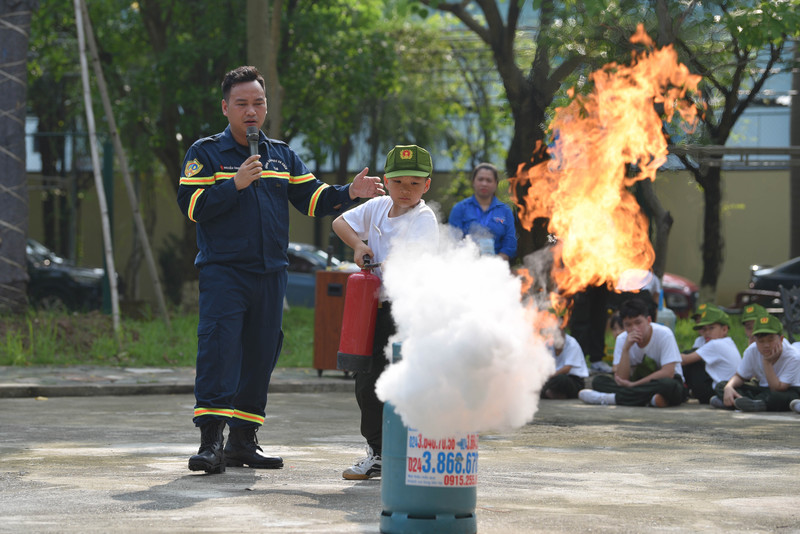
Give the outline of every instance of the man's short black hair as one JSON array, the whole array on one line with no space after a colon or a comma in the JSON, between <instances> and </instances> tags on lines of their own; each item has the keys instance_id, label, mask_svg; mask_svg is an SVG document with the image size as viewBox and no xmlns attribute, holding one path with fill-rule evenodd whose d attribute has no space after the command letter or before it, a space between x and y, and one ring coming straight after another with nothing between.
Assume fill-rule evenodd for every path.
<instances>
[{"instance_id":1,"label":"man's short black hair","mask_svg":"<svg viewBox=\"0 0 800 534\"><path fill-rule=\"evenodd\" d=\"M618 311L621 319L628 319L640 316L647 317L651 317L650 308L644 300L640 298L633 298L623 302L620 306Z\"/></svg>"},{"instance_id":2,"label":"man's short black hair","mask_svg":"<svg viewBox=\"0 0 800 534\"><path fill-rule=\"evenodd\" d=\"M221 85L223 98L227 103L232 87L237 84L248 82L257 81L266 92L265 81L263 77L255 67L251 66L241 66L226 73Z\"/></svg>"}]
</instances>

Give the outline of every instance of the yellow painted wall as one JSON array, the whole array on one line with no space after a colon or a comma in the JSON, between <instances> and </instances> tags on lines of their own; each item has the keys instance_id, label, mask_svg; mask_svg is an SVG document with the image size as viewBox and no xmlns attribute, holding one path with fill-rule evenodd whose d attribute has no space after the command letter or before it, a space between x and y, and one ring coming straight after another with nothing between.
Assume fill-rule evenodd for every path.
<instances>
[{"instance_id":1,"label":"yellow painted wall","mask_svg":"<svg viewBox=\"0 0 800 534\"><path fill-rule=\"evenodd\" d=\"M789 170L753 170L749 171L727 171L723 173L723 214L724 261L717 291L717 304L732 305L737 292L746 289L749 277L749 265L757 263L775 265L789 259L790 245L790 215ZM655 188L664 207L670 211L675 221L671 230L666 270L686 277L699 283L702 271L701 251L703 216L703 194L688 172L662 172L656 177Z\"/></svg>"}]
</instances>

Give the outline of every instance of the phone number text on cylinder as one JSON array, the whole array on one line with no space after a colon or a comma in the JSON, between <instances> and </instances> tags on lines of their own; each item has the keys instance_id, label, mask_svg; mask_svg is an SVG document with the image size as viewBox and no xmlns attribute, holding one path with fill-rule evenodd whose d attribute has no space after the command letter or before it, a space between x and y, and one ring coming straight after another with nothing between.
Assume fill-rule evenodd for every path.
<instances>
[{"instance_id":1,"label":"phone number text on cylinder","mask_svg":"<svg viewBox=\"0 0 800 534\"><path fill-rule=\"evenodd\" d=\"M408 472L413 473L419 472L424 473L439 473L447 475L466 475L472 479L477 471L478 457L478 452L470 452L465 455L459 452L440 452L434 457L430 451L424 451L421 457L408 457ZM457 478L452 485L459 485ZM448 478L446 475L445 480L447 486ZM468 484L471 482L463 482Z\"/></svg>"}]
</instances>

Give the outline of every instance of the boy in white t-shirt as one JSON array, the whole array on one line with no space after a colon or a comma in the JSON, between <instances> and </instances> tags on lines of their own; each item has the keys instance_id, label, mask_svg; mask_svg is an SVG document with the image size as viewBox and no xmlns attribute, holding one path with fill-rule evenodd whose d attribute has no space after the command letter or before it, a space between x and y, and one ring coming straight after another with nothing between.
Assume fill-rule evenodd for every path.
<instances>
[{"instance_id":1,"label":"boy in white t-shirt","mask_svg":"<svg viewBox=\"0 0 800 534\"><path fill-rule=\"evenodd\" d=\"M579 398L587 404L667 407L681 404L686 398L688 393L684 385L681 364L681 356L674 334L670 328L652 321L647 303L635 298L623 302L619 309L625 331L616 338L613 366L615 376L599 375L593 378L592 388L579 391Z\"/></svg>"},{"instance_id":2,"label":"boy in white t-shirt","mask_svg":"<svg viewBox=\"0 0 800 534\"><path fill-rule=\"evenodd\" d=\"M353 249L355 262L363 268L365 255L371 259L370 263L383 263L393 247L408 245L434 251L438 246L438 224L434 213L420 197L431 188L432 162L429 152L415 145L394 146L387 156L384 179L387 196L378 197L352 209L334 220L333 229L342 241ZM361 433L367 441L367 456L343 472L344 479L358 480L381 476L381 452L383 404L375 394L375 383L385 368L387 361L383 351L396 330L386 295L381 288L380 301L376 322L370 370L355 372L355 393L361 414ZM373 272L380 277L382 269L376 268Z\"/></svg>"},{"instance_id":3,"label":"boy in white t-shirt","mask_svg":"<svg viewBox=\"0 0 800 534\"><path fill-rule=\"evenodd\" d=\"M714 389L719 382L729 380L735 373L741 359L738 349L735 343L728 335L730 324L729 316L725 312L713 305L706 305L697 320L694 329L700 333L703 339L703 343L693 350L681 355L681 364L686 384L693 396L702 404L707 404L714 395Z\"/></svg>"},{"instance_id":4,"label":"boy in white t-shirt","mask_svg":"<svg viewBox=\"0 0 800 534\"><path fill-rule=\"evenodd\" d=\"M711 405L718 408L736 409L749 412L768 411L789 411L791 402L800 398L800 356L782 334L783 329L780 320L770 314L756 318L752 333L756 341L745 350L737 371L729 381L718 384L716 388L717 396L711 399ZM758 386L749 382L754 378L758 381Z\"/></svg>"},{"instance_id":5,"label":"boy in white t-shirt","mask_svg":"<svg viewBox=\"0 0 800 534\"><path fill-rule=\"evenodd\" d=\"M561 333L563 337L552 347L553 355L555 359L556 372L547 380L542 389L539 397L547 399L574 399L578 397L578 392L585 387L585 378L589 376L589 372L585 356L577 340L573 337L565 333L562 328Z\"/></svg>"}]
</instances>

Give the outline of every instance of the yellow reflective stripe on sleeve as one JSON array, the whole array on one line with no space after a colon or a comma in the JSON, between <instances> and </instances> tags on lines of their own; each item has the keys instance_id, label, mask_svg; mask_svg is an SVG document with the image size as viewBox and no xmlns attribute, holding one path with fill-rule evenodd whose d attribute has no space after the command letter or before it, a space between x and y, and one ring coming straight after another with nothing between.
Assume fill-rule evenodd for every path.
<instances>
[{"instance_id":1,"label":"yellow reflective stripe on sleeve","mask_svg":"<svg viewBox=\"0 0 800 534\"><path fill-rule=\"evenodd\" d=\"M234 177L236 173L226 172L218 172L214 174L215 180L216 181L218 181L230 179Z\"/></svg>"},{"instance_id":2,"label":"yellow reflective stripe on sleeve","mask_svg":"<svg viewBox=\"0 0 800 534\"><path fill-rule=\"evenodd\" d=\"M290 184L300 184L315 180L315 176L311 173L307 173L307 174L299 176L294 176L290 177Z\"/></svg>"},{"instance_id":3,"label":"yellow reflective stripe on sleeve","mask_svg":"<svg viewBox=\"0 0 800 534\"><path fill-rule=\"evenodd\" d=\"M187 215L190 220L194 222L197 222L194 216L194 211L196 206L197 200L204 191L204 189L199 189L194 192L190 198L189 206L187 211Z\"/></svg>"},{"instance_id":4,"label":"yellow reflective stripe on sleeve","mask_svg":"<svg viewBox=\"0 0 800 534\"><path fill-rule=\"evenodd\" d=\"M263 169L261 175L262 178L271 178L284 180L291 181L289 173L285 172L281 172L273 170L267 169Z\"/></svg>"},{"instance_id":5,"label":"yellow reflective stripe on sleeve","mask_svg":"<svg viewBox=\"0 0 800 534\"><path fill-rule=\"evenodd\" d=\"M264 416L260 416L258 415L245 412L238 410L233 410L233 417L236 418L252 422L258 423L259 425L263 425L264 421Z\"/></svg>"},{"instance_id":6,"label":"yellow reflective stripe on sleeve","mask_svg":"<svg viewBox=\"0 0 800 534\"><path fill-rule=\"evenodd\" d=\"M233 417L234 413L234 409L216 408L198 407L194 409L194 417L198 417L204 415L215 415L225 417Z\"/></svg>"},{"instance_id":7,"label":"yellow reflective stripe on sleeve","mask_svg":"<svg viewBox=\"0 0 800 534\"><path fill-rule=\"evenodd\" d=\"M323 190L329 187L329 184L323 184L316 190L312 196L309 206L308 211L308 215L313 217L315 213L316 206L320 195Z\"/></svg>"},{"instance_id":8,"label":"yellow reflective stripe on sleeve","mask_svg":"<svg viewBox=\"0 0 800 534\"><path fill-rule=\"evenodd\" d=\"M216 179L215 176L202 177L194 176L192 177L181 177L179 183L181 185L194 186L213 185Z\"/></svg>"}]
</instances>

